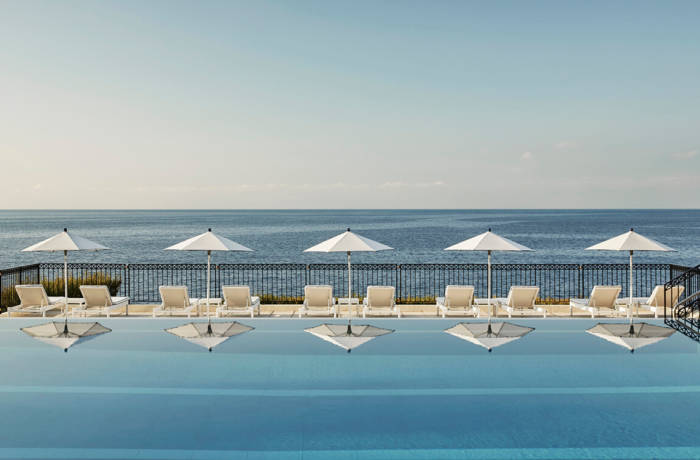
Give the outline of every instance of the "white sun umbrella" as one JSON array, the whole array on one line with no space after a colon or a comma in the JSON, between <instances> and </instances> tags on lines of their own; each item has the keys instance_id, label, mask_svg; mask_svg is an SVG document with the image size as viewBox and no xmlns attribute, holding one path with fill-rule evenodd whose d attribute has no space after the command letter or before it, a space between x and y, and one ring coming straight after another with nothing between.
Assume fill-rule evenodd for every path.
<instances>
[{"instance_id":1,"label":"white sun umbrella","mask_svg":"<svg viewBox=\"0 0 700 460\"><path fill-rule=\"evenodd\" d=\"M69 251L93 251L110 249L103 245L73 234L65 228L62 232L22 250L22 252L63 252L64 258L64 305L66 317L68 312L68 283L67 260Z\"/></svg>"},{"instance_id":2,"label":"white sun umbrella","mask_svg":"<svg viewBox=\"0 0 700 460\"><path fill-rule=\"evenodd\" d=\"M233 322L197 323L189 323L164 330L169 333L177 336L197 345L207 348L210 353L214 347L233 337L247 332L255 328L238 322L234 321Z\"/></svg>"},{"instance_id":3,"label":"white sun umbrella","mask_svg":"<svg viewBox=\"0 0 700 460\"><path fill-rule=\"evenodd\" d=\"M486 251L488 255L487 258L488 263L487 268L487 303L489 323L491 319L491 255L492 251L533 251L530 248L493 233L489 227L488 231L444 249L450 251Z\"/></svg>"},{"instance_id":4,"label":"white sun umbrella","mask_svg":"<svg viewBox=\"0 0 700 460\"><path fill-rule=\"evenodd\" d=\"M370 325L351 325L349 322L347 325L341 324L325 324L305 329L305 331L313 335L344 349L349 353L355 348L368 342L377 337L394 332L394 330L381 328Z\"/></svg>"},{"instance_id":5,"label":"white sun umbrella","mask_svg":"<svg viewBox=\"0 0 700 460\"><path fill-rule=\"evenodd\" d=\"M326 253L337 252L343 252L347 253L348 274L348 297L352 297L351 286L352 286L351 275L351 252L372 252L384 250L391 250L392 248L383 244L364 237L354 233L348 227L347 231L305 250L304 252L322 252Z\"/></svg>"},{"instance_id":6,"label":"white sun umbrella","mask_svg":"<svg viewBox=\"0 0 700 460\"><path fill-rule=\"evenodd\" d=\"M668 252L676 250L636 233L631 227L630 231L589 247L585 250L627 251L629 251L629 270L630 274L629 287L629 298L628 313L631 324L632 318L631 314L633 299L633 257L634 251L655 251Z\"/></svg>"},{"instance_id":7,"label":"white sun umbrella","mask_svg":"<svg viewBox=\"0 0 700 460\"><path fill-rule=\"evenodd\" d=\"M644 323L631 324L615 323L599 323L586 331L588 333L628 349L632 353L637 349L656 343L671 336L675 331L670 328Z\"/></svg>"},{"instance_id":8,"label":"white sun umbrella","mask_svg":"<svg viewBox=\"0 0 700 460\"><path fill-rule=\"evenodd\" d=\"M468 322L463 322L443 331L449 334L477 345L485 348L490 352L494 348L516 340L531 332L535 328L521 326L507 322L484 323Z\"/></svg>"},{"instance_id":9,"label":"white sun umbrella","mask_svg":"<svg viewBox=\"0 0 700 460\"><path fill-rule=\"evenodd\" d=\"M342 348L349 352L353 349L379 336L394 332L393 330L380 328L369 325L358 325L352 326L349 318L347 325L335 324L324 324L304 330L307 332ZM304 252L347 252L348 274L348 298L352 297L351 256L351 252L371 252L394 249L388 246L354 233L348 227L347 231L305 250ZM351 317L351 309L349 305L349 317Z\"/></svg>"},{"instance_id":10,"label":"white sun umbrella","mask_svg":"<svg viewBox=\"0 0 700 460\"><path fill-rule=\"evenodd\" d=\"M21 328L21 331L40 341L60 348L67 352L70 347L80 342L84 342L111 331L112 330L96 322L58 322L54 321L29 327Z\"/></svg>"},{"instance_id":11,"label":"white sun umbrella","mask_svg":"<svg viewBox=\"0 0 700 460\"><path fill-rule=\"evenodd\" d=\"M253 250L227 238L214 234L209 227L207 232L201 234L183 241L172 246L165 248L165 250L194 251L207 251L207 282L206 286L207 312L207 316L209 316L210 286L211 272L211 251L251 251Z\"/></svg>"}]
</instances>

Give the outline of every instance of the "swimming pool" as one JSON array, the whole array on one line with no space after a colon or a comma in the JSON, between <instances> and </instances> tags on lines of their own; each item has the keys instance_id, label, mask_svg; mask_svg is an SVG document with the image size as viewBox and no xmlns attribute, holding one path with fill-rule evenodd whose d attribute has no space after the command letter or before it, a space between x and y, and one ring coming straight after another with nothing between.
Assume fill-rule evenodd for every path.
<instances>
[{"instance_id":1,"label":"swimming pool","mask_svg":"<svg viewBox=\"0 0 700 460\"><path fill-rule=\"evenodd\" d=\"M512 458L700 458L700 347L681 333L633 353L583 332L597 320L513 320L537 330L520 340L490 352L442 332L459 320L417 319L372 319L372 324L397 330L349 353L302 331L326 320L312 319L240 319L257 329L221 344L212 354L162 330L188 321L184 319L99 319L114 331L64 352L24 335L18 328L46 321L39 319L5 319L0 322L0 458L298 459L393 458L429 459Z\"/></svg>"}]
</instances>

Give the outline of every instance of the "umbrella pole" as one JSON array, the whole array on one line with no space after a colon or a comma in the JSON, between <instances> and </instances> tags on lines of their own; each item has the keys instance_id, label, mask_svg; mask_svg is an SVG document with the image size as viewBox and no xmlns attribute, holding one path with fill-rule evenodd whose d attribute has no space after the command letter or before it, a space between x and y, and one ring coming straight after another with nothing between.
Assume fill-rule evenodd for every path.
<instances>
[{"instance_id":1,"label":"umbrella pole","mask_svg":"<svg viewBox=\"0 0 700 460\"><path fill-rule=\"evenodd\" d=\"M351 318L352 314L352 309L351 300L350 300L352 296L351 291L352 282L351 269L351 252L347 251L348 274L348 317Z\"/></svg>"},{"instance_id":2,"label":"umbrella pole","mask_svg":"<svg viewBox=\"0 0 700 460\"><path fill-rule=\"evenodd\" d=\"M488 318L489 328L491 321L491 301L490 303L491 297L491 250L488 250L487 277L487 300Z\"/></svg>"},{"instance_id":3,"label":"umbrella pole","mask_svg":"<svg viewBox=\"0 0 700 460\"><path fill-rule=\"evenodd\" d=\"M67 324L68 312L68 288L67 255L68 251L64 249L64 305L66 322Z\"/></svg>"},{"instance_id":4,"label":"umbrella pole","mask_svg":"<svg viewBox=\"0 0 700 460\"><path fill-rule=\"evenodd\" d=\"M211 250L208 250L207 253L208 260L207 269L207 282L206 293L207 299L206 304L207 316L209 323L210 321L210 314L209 310L210 310L209 306L210 300L210 283L211 275L210 271L211 267Z\"/></svg>"},{"instance_id":5,"label":"umbrella pole","mask_svg":"<svg viewBox=\"0 0 700 460\"><path fill-rule=\"evenodd\" d=\"M630 266L629 295L629 306L628 310L630 321L630 333L633 333L633 310L632 312L633 306L633 250L630 250Z\"/></svg>"}]
</instances>

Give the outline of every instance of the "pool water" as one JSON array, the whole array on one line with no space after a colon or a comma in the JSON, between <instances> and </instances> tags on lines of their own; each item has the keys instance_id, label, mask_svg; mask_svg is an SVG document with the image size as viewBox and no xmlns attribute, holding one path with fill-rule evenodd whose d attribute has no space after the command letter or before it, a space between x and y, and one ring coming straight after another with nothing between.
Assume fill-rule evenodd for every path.
<instances>
[{"instance_id":1,"label":"pool water","mask_svg":"<svg viewBox=\"0 0 700 460\"><path fill-rule=\"evenodd\" d=\"M99 319L114 331L64 352L24 335L18 328L46 321L39 319L7 319L0 321L0 458L165 459L326 459L617 458L700 458L700 349L697 343L678 333L664 341L633 353L583 332L597 320L512 320L537 329L522 339L490 352L442 332L459 321L436 319L371 319L373 325L397 330L392 334L381 337L349 353L302 330L325 321L317 319L241 319L256 329L223 344L210 353L162 330L188 321L181 319Z\"/></svg>"}]
</instances>

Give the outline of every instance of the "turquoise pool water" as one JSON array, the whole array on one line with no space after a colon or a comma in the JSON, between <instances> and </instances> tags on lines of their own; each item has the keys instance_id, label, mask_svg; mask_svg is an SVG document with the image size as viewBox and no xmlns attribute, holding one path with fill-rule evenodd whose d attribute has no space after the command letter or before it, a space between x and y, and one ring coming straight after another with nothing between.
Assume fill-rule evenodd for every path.
<instances>
[{"instance_id":1,"label":"turquoise pool water","mask_svg":"<svg viewBox=\"0 0 700 460\"><path fill-rule=\"evenodd\" d=\"M596 322L587 320L518 320L513 322L537 328L533 334L490 352L441 332L457 320L371 320L374 325L396 329L396 333L379 338L349 353L302 331L323 321L282 319L241 320L257 329L220 345L212 354L162 331L187 320L101 319L113 332L72 348L67 354L22 334L18 328L42 322L39 318L0 320L0 458L179 459L333 459L610 458L700 458L700 351L698 344L679 334L634 354L583 332Z\"/></svg>"}]
</instances>

